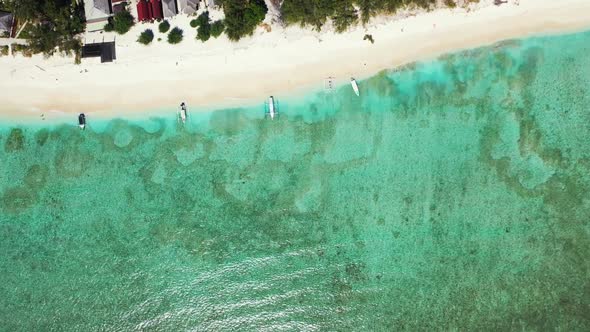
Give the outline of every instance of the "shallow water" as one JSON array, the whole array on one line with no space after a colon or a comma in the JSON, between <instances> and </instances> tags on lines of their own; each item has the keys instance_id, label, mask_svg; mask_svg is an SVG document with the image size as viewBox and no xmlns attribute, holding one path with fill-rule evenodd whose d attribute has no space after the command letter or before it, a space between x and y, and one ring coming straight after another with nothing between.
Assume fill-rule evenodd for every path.
<instances>
[{"instance_id":1,"label":"shallow water","mask_svg":"<svg viewBox=\"0 0 590 332\"><path fill-rule=\"evenodd\" d=\"M185 128L169 118L92 123L85 132L71 125L42 128L34 125L4 128L0 135L0 320L3 330L101 330L206 331L231 330L428 330L437 329L590 330L590 54L590 32L572 35L511 41L385 72L360 82L361 98L356 97L348 85L329 93L320 90L301 99L283 99L279 121L264 120L261 106L220 111L196 118Z\"/></svg>"}]
</instances>

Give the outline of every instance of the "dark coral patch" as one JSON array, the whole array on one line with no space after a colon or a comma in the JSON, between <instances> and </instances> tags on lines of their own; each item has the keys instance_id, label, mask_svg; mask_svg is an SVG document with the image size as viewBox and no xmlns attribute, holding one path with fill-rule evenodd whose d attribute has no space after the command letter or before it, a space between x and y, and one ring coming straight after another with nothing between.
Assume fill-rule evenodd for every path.
<instances>
[{"instance_id":1,"label":"dark coral patch","mask_svg":"<svg viewBox=\"0 0 590 332\"><path fill-rule=\"evenodd\" d=\"M38 165L33 165L28 169L24 179L25 184L31 188L37 190L41 189L45 185L47 181L48 169L46 166Z\"/></svg>"},{"instance_id":2,"label":"dark coral patch","mask_svg":"<svg viewBox=\"0 0 590 332\"><path fill-rule=\"evenodd\" d=\"M35 134L35 140L38 145L41 146L45 145L49 137L49 133L47 129L42 129Z\"/></svg>"},{"instance_id":3,"label":"dark coral patch","mask_svg":"<svg viewBox=\"0 0 590 332\"><path fill-rule=\"evenodd\" d=\"M13 152L18 151L23 149L25 145L25 138L23 130L19 128L15 128L11 130L4 147L6 152Z\"/></svg>"},{"instance_id":4,"label":"dark coral patch","mask_svg":"<svg viewBox=\"0 0 590 332\"><path fill-rule=\"evenodd\" d=\"M93 158L90 154L74 149L75 150L62 151L55 157L54 161L55 169L59 175L66 177L78 177L82 175L85 171L87 167L91 164Z\"/></svg>"},{"instance_id":5,"label":"dark coral patch","mask_svg":"<svg viewBox=\"0 0 590 332\"><path fill-rule=\"evenodd\" d=\"M26 209L31 206L34 202L34 196L27 188L21 187L13 187L6 190L0 199L2 208L7 212L12 213L17 213L22 211Z\"/></svg>"}]
</instances>

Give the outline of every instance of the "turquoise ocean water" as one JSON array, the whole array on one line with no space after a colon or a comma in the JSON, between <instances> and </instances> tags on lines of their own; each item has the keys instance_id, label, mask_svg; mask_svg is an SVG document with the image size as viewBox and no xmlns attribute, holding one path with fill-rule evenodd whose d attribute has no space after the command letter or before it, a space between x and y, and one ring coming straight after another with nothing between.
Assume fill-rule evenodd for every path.
<instances>
[{"instance_id":1,"label":"turquoise ocean water","mask_svg":"<svg viewBox=\"0 0 590 332\"><path fill-rule=\"evenodd\" d=\"M330 94L319 90L297 99L280 97L282 117L274 121L263 119L263 105L193 116L187 127L177 125L172 108L158 117L133 122L120 120L99 123L89 118L89 129L82 131L72 124L53 126L3 126L0 138L0 331L190 331L251 330L263 331L530 330L588 331L590 325L590 32L569 35L518 40L444 56L434 61L414 64L360 81L361 97L356 97L348 84Z\"/></svg>"}]
</instances>

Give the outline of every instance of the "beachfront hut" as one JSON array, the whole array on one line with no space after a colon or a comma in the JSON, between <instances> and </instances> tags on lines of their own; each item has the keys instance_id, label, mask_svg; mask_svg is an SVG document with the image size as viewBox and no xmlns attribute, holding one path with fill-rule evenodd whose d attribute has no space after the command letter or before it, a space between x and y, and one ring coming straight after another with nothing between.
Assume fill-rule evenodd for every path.
<instances>
[{"instance_id":1,"label":"beachfront hut","mask_svg":"<svg viewBox=\"0 0 590 332\"><path fill-rule=\"evenodd\" d=\"M111 42L91 43L83 45L81 53L81 58L101 57L101 63L110 62L116 59L115 44L114 40Z\"/></svg>"},{"instance_id":2,"label":"beachfront hut","mask_svg":"<svg viewBox=\"0 0 590 332\"><path fill-rule=\"evenodd\" d=\"M189 15L195 14L198 8L198 4L199 0L178 0L178 8L181 13Z\"/></svg>"},{"instance_id":3,"label":"beachfront hut","mask_svg":"<svg viewBox=\"0 0 590 332\"><path fill-rule=\"evenodd\" d=\"M102 30L108 22L108 18L112 15L111 6L108 0L84 0L84 6L86 21L86 31L95 31Z\"/></svg>"},{"instance_id":4,"label":"beachfront hut","mask_svg":"<svg viewBox=\"0 0 590 332\"><path fill-rule=\"evenodd\" d=\"M111 12L114 14L124 11L126 7L127 3L125 0L113 0L111 1L112 7Z\"/></svg>"},{"instance_id":5,"label":"beachfront hut","mask_svg":"<svg viewBox=\"0 0 590 332\"><path fill-rule=\"evenodd\" d=\"M161 0L139 0L137 4L137 8L138 18L139 21L150 21L159 19L163 18L162 11L162 5Z\"/></svg>"},{"instance_id":6,"label":"beachfront hut","mask_svg":"<svg viewBox=\"0 0 590 332\"><path fill-rule=\"evenodd\" d=\"M162 0L163 16L166 18L174 16L179 13L176 4L176 0Z\"/></svg>"},{"instance_id":7,"label":"beachfront hut","mask_svg":"<svg viewBox=\"0 0 590 332\"><path fill-rule=\"evenodd\" d=\"M0 11L0 37L7 36L5 37L9 37L12 35L12 31L14 24L14 17L12 13Z\"/></svg>"},{"instance_id":8,"label":"beachfront hut","mask_svg":"<svg viewBox=\"0 0 590 332\"><path fill-rule=\"evenodd\" d=\"M137 7L138 19L140 21L144 21L151 20L151 16L149 12L149 5L147 1L145 0L139 0L136 7Z\"/></svg>"},{"instance_id":9,"label":"beachfront hut","mask_svg":"<svg viewBox=\"0 0 590 332\"><path fill-rule=\"evenodd\" d=\"M150 10L151 19L161 19L164 17L162 13L162 1L160 0L151 0L149 8Z\"/></svg>"}]
</instances>

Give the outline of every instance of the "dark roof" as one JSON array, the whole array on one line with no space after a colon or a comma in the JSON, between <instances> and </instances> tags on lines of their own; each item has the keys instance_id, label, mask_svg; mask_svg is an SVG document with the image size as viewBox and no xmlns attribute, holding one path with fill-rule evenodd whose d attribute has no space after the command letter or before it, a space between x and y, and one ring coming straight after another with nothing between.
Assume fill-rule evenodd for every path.
<instances>
[{"instance_id":1,"label":"dark roof","mask_svg":"<svg viewBox=\"0 0 590 332\"><path fill-rule=\"evenodd\" d=\"M10 32L11 32L13 23L13 17L12 13L1 11L0 12L0 30L4 30Z\"/></svg>"},{"instance_id":2,"label":"dark roof","mask_svg":"<svg viewBox=\"0 0 590 332\"><path fill-rule=\"evenodd\" d=\"M110 62L116 59L115 42L111 42L95 43L86 44L82 47L82 51L81 58L96 57L101 57L101 63Z\"/></svg>"},{"instance_id":3,"label":"dark roof","mask_svg":"<svg viewBox=\"0 0 590 332\"><path fill-rule=\"evenodd\" d=\"M125 10L126 4L122 2L118 3L113 3L112 9L113 7L113 13L115 14L119 12L121 12Z\"/></svg>"}]
</instances>

